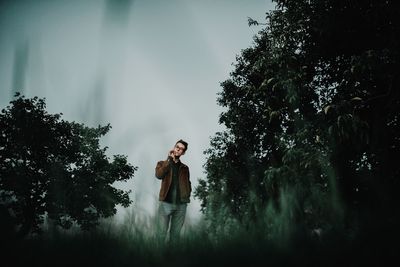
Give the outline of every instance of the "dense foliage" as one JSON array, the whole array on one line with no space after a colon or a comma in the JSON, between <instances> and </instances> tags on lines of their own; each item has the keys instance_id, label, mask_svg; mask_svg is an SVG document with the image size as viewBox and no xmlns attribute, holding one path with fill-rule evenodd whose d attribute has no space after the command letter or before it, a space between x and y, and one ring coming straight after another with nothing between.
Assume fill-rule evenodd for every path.
<instances>
[{"instance_id":1,"label":"dense foliage","mask_svg":"<svg viewBox=\"0 0 400 267\"><path fill-rule=\"evenodd\" d=\"M85 229L89 229L98 223L99 218L114 215L116 211L116 205L128 206L131 202L129 198L129 191L123 191L112 186L115 181L125 181L131 178L137 168L127 162L127 157L122 155L115 155L111 162L105 153L107 148L100 148L99 139L109 131L110 125L96 128L92 128L73 122L69 122L61 119L61 114L47 114L45 101L36 97L29 99L17 94L15 99L0 114L0 203L2 222L2 230L7 233L14 230L23 236L29 233L40 231L40 227L46 217L53 223L64 228L70 228L74 223Z\"/></svg>"},{"instance_id":2,"label":"dense foliage","mask_svg":"<svg viewBox=\"0 0 400 267\"><path fill-rule=\"evenodd\" d=\"M227 109L220 115L220 123L226 126L226 131L218 133L211 139L211 147L206 151L207 159L205 166L207 177L200 181L195 193L202 203L202 209L214 230L233 221L247 227L260 224L267 234L305 229L307 233L324 233L331 229L342 229L356 233L362 231L365 227L394 226L398 213L395 205L398 201L400 167L397 161L400 155L399 93L400 33L400 4L396 1L357 0L353 1L315 0L276 0L276 9L267 13L267 24L255 37L253 46L242 51L228 80L221 83L222 89L217 102ZM259 26L263 24L250 19L249 24Z\"/></svg>"}]
</instances>

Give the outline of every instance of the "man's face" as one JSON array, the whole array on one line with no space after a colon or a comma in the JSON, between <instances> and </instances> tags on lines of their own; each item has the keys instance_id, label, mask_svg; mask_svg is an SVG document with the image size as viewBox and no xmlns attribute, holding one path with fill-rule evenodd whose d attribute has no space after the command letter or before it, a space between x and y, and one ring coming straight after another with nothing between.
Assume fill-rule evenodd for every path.
<instances>
[{"instance_id":1,"label":"man's face","mask_svg":"<svg viewBox=\"0 0 400 267\"><path fill-rule=\"evenodd\" d=\"M185 146L181 143L177 143L174 148L173 152L175 157L179 157L185 153Z\"/></svg>"}]
</instances>

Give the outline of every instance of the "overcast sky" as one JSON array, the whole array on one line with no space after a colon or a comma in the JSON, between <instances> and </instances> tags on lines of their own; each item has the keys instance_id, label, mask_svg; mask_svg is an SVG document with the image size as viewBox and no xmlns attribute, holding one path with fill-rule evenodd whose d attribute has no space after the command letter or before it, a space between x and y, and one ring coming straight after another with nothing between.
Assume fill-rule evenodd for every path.
<instances>
[{"instance_id":1,"label":"overcast sky","mask_svg":"<svg viewBox=\"0 0 400 267\"><path fill-rule=\"evenodd\" d=\"M214 133L224 129L218 123L218 118L223 109L217 105L216 98L221 90L220 83L228 78L236 56L243 49L253 45L253 36L259 31L259 27L249 27L247 23L248 16L265 23L265 13L275 6L270 0L123 0L118 1L92 0L72 1L50 0L0 1L0 107L5 107L11 99L13 94L18 91L29 97L37 96L46 98L47 108L50 113L63 113L63 119L85 123L90 126L111 123L112 129L102 140L103 145L109 146L108 155L121 154L127 155L130 163L139 168L132 180L117 187L132 189L133 209L152 215L157 204L160 181L155 178L154 169L157 161L165 159L168 151L181 138L189 142L189 149L182 159L190 168L193 188L197 186L197 179L205 177L203 166L205 159L203 151L209 147L209 142ZM188 211L188 220L196 220L200 214L200 202L192 198ZM117 218L122 218L126 211L120 207Z\"/></svg>"}]
</instances>

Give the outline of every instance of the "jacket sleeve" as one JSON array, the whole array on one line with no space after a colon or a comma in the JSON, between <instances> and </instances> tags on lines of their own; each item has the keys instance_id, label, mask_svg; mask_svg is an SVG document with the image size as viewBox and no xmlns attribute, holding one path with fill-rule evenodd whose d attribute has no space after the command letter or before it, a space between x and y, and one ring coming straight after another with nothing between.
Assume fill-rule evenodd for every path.
<instances>
[{"instance_id":1,"label":"jacket sleeve","mask_svg":"<svg viewBox=\"0 0 400 267\"><path fill-rule=\"evenodd\" d=\"M164 160L166 161L161 161L157 162L157 164L155 170L155 174L156 178L161 179L163 179L170 169L170 161L168 160Z\"/></svg>"},{"instance_id":2,"label":"jacket sleeve","mask_svg":"<svg viewBox=\"0 0 400 267\"><path fill-rule=\"evenodd\" d=\"M192 191L192 187L190 177L190 172L188 168L188 177L189 189L191 193Z\"/></svg>"}]
</instances>

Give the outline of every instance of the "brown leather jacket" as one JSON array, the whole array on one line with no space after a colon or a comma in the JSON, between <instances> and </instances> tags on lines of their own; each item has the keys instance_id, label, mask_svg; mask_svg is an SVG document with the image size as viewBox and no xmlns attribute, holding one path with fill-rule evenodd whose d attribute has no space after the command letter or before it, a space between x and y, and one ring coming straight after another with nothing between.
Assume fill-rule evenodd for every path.
<instances>
[{"instance_id":1,"label":"brown leather jacket","mask_svg":"<svg viewBox=\"0 0 400 267\"><path fill-rule=\"evenodd\" d=\"M170 167L170 163L169 159L164 161L159 161L156 166L155 171L155 175L157 178L162 180L161 184L161 188L159 194L159 200L164 201L170 188L172 180L172 171ZM190 196L192 188L191 189L190 175L188 166L181 162L179 169L179 175L178 173L179 181L180 197L182 202L186 203L190 203Z\"/></svg>"}]
</instances>

